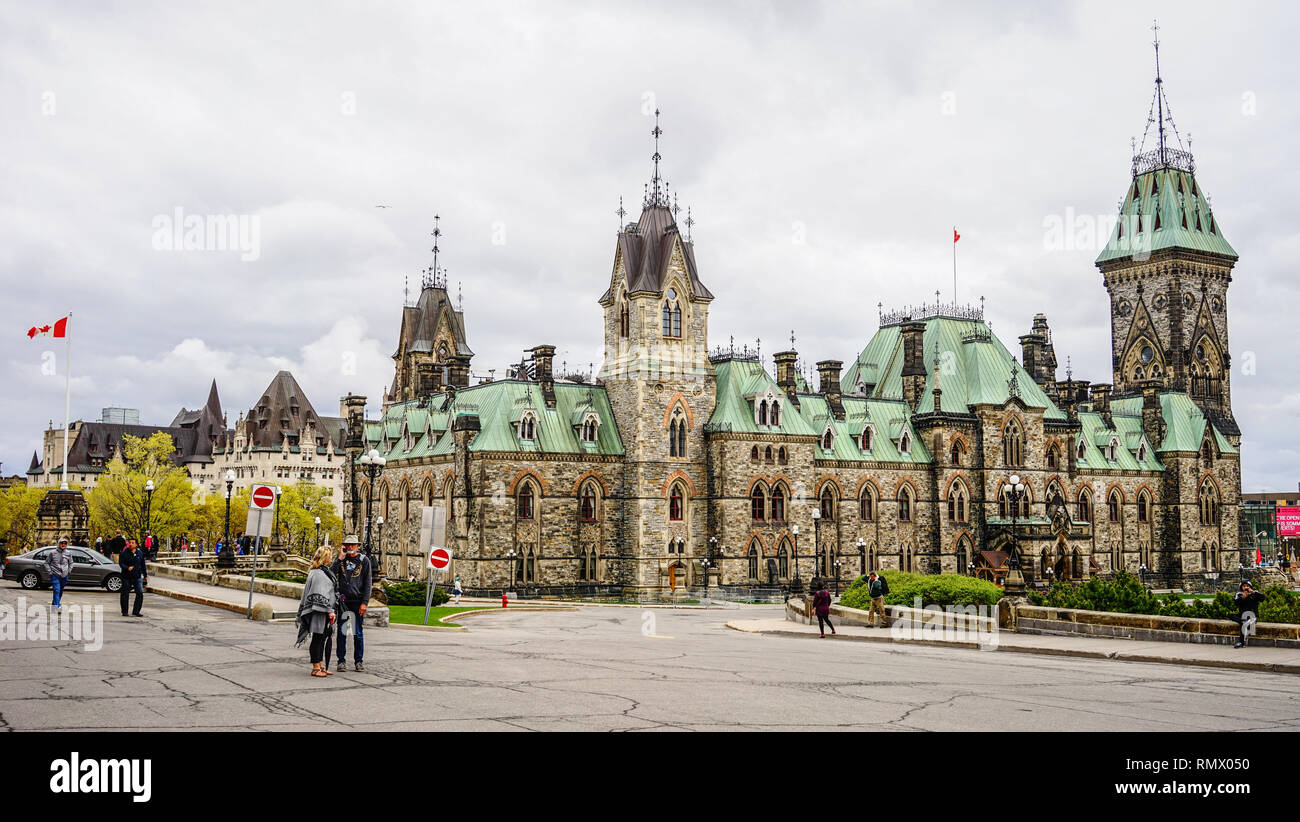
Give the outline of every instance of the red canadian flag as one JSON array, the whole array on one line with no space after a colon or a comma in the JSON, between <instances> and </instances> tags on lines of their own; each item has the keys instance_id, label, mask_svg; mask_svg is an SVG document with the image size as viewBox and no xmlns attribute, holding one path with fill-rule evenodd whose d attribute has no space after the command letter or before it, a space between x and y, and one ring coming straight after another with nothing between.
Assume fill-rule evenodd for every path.
<instances>
[{"instance_id":1,"label":"red canadian flag","mask_svg":"<svg viewBox=\"0 0 1300 822\"><path fill-rule=\"evenodd\" d=\"M954 227L953 234L953 242L956 243L960 238L960 236L956 229Z\"/></svg>"},{"instance_id":2,"label":"red canadian flag","mask_svg":"<svg viewBox=\"0 0 1300 822\"><path fill-rule=\"evenodd\" d=\"M34 326L28 330L27 335L30 339L41 336L66 337L66 331L68 316L57 321L52 325L46 325L38 327Z\"/></svg>"}]
</instances>

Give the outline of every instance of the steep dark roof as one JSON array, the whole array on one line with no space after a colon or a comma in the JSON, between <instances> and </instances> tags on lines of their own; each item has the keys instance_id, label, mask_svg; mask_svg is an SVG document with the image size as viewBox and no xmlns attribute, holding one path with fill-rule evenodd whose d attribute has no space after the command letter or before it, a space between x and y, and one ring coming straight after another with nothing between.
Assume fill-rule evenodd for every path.
<instances>
[{"instance_id":1,"label":"steep dark roof","mask_svg":"<svg viewBox=\"0 0 1300 822\"><path fill-rule=\"evenodd\" d=\"M623 257L626 274L626 287L629 292L647 291L662 292L671 258L674 242L680 240L691 287L692 297L712 300L713 296L700 280L695 262L692 243L681 237L670 209L664 206L650 205L645 208L636 226L626 229L618 235L617 248ZM608 289L600 301L608 300L611 296Z\"/></svg>"},{"instance_id":2,"label":"steep dark roof","mask_svg":"<svg viewBox=\"0 0 1300 822\"><path fill-rule=\"evenodd\" d=\"M462 312L454 309L447 291L443 287L430 285L424 288L415 306L404 306L400 339L407 340L405 351L399 349L393 357L412 352L433 352L434 343L441 316L446 313L456 348L454 353L470 356L474 355L467 343Z\"/></svg>"},{"instance_id":3,"label":"steep dark roof","mask_svg":"<svg viewBox=\"0 0 1300 822\"><path fill-rule=\"evenodd\" d=\"M284 434L297 437L309 423L314 425L316 437L332 439L336 446L341 446L345 438L346 421L338 417L324 417L318 414L291 373L287 371L280 371L275 376L259 400L247 414L249 437L248 447L280 449Z\"/></svg>"},{"instance_id":4,"label":"steep dark roof","mask_svg":"<svg viewBox=\"0 0 1300 822\"><path fill-rule=\"evenodd\" d=\"M193 411L182 408L171 423L171 427L192 431L196 442L207 444L206 454L194 453L195 457L210 456L212 448L224 448L227 432L215 380L213 380L208 398L203 408Z\"/></svg>"},{"instance_id":5,"label":"steep dark roof","mask_svg":"<svg viewBox=\"0 0 1300 822\"><path fill-rule=\"evenodd\" d=\"M37 451L34 450L30 466L27 473L29 474L42 472L40 459Z\"/></svg>"},{"instance_id":6,"label":"steep dark roof","mask_svg":"<svg viewBox=\"0 0 1300 822\"><path fill-rule=\"evenodd\" d=\"M170 435L177 449L172 457L173 464L178 466L192 462L207 462L211 460L211 445L207 439L199 437L195 429L170 426L131 425L97 422L83 422L78 433L68 451L68 471L80 473L100 472L107 469L107 463L112 457L121 455L124 437L128 435L145 439L159 432ZM96 460L103 461L98 466Z\"/></svg>"}]
</instances>

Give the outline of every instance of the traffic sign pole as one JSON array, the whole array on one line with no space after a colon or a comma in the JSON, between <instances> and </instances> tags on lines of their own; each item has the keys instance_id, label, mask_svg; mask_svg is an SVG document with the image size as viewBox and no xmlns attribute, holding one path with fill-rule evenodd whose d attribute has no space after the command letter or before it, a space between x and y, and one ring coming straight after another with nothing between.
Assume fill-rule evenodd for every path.
<instances>
[{"instance_id":1,"label":"traffic sign pole","mask_svg":"<svg viewBox=\"0 0 1300 822\"><path fill-rule=\"evenodd\" d=\"M252 565L250 575L250 583L248 605L248 613L247 618L252 620L252 611L257 557L260 552L261 542L261 530L263 510L259 508L257 518L257 527L252 559Z\"/></svg>"},{"instance_id":2,"label":"traffic sign pole","mask_svg":"<svg viewBox=\"0 0 1300 822\"><path fill-rule=\"evenodd\" d=\"M438 573L435 569L432 573L427 583L426 592L426 605L423 624L427 626L434 592L436 588Z\"/></svg>"}]
</instances>

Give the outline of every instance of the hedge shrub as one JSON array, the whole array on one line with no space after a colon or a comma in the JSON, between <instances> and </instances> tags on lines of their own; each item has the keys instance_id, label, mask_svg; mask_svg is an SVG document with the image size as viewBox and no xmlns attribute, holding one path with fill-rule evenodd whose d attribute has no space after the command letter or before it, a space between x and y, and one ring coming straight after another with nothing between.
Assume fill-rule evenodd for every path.
<instances>
[{"instance_id":1,"label":"hedge shrub","mask_svg":"<svg viewBox=\"0 0 1300 822\"><path fill-rule=\"evenodd\" d=\"M382 583L389 605L425 605L426 583L421 581L410 582L399 581ZM432 605L437 606L445 604L450 598L450 594L445 590L439 587L435 587Z\"/></svg>"},{"instance_id":2,"label":"hedge shrub","mask_svg":"<svg viewBox=\"0 0 1300 822\"><path fill-rule=\"evenodd\" d=\"M1002 589L991 582L963 575L951 574L926 575L896 571L880 572L889 585L890 591L885 600L886 604L895 605L914 606L916 597L920 597L922 605L995 605L1003 595ZM869 610L870 604L866 577L859 577L841 597L841 604L847 607Z\"/></svg>"},{"instance_id":3,"label":"hedge shrub","mask_svg":"<svg viewBox=\"0 0 1300 822\"><path fill-rule=\"evenodd\" d=\"M1057 582L1047 593L1029 592L1028 597L1032 604L1050 607L1191 618L1235 620L1239 613L1234 600L1234 593L1217 592L1213 600L1198 599L1187 601L1177 594L1169 594L1162 598L1155 596L1131 573L1120 571L1110 580L1094 578L1079 586ZM1274 584L1261 592L1264 596L1259 615L1261 622L1300 624L1300 598L1290 594L1284 586Z\"/></svg>"}]
</instances>

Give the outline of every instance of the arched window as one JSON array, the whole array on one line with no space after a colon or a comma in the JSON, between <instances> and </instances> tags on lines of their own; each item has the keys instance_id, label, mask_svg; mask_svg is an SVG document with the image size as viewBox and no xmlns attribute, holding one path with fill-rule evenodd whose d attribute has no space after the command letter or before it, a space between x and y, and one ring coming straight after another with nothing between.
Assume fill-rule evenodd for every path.
<instances>
[{"instance_id":1,"label":"arched window","mask_svg":"<svg viewBox=\"0 0 1300 822\"><path fill-rule=\"evenodd\" d=\"M757 462L759 459L759 453L757 445L754 445L751 450L751 460Z\"/></svg>"},{"instance_id":2,"label":"arched window","mask_svg":"<svg viewBox=\"0 0 1300 822\"><path fill-rule=\"evenodd\" d=\"M771 501L771 520L774 522L784 522L785 518L785 493L781 486L778 485L773 489Z\"/></svg>"},{"instance_id":3,"label":"arched window","mask_svg":"<svg viewBox=\"0 0 1300 822\"><path fill-rule=\"evenodd\" d=\"M1058 447L1056 444L1052 444L1048 449L1047 454L1047 464L1048 468L1058 468L1060 461L1060 452Z\"/></svg>"},{"instance_id":4,"label":"arched window","mask_svg":"<svg viewBox=\"0 0 1300 822\"><path fill-rule=\"evenodd\" d=\"M835 517L835 499L831 488L829 485L823 488L820 497L820 517L829 521L834 521Z\"/></svg>"},{"instance_id":5,"label":"arched window","mask_svg":"<svg viewBox=\"0 0 1300 822\"><path fill-rule=\"evenodd\" d=\"M959 484L954 484L950 490L947 498L948 508L948 518L950 522L965 522L966 496L964 487Z\"/></svg>"},{"instance_id":6,"label":"arched window","mask_svg":"<svg viewBox=\"0 0 1300 822\"><path fill-rule=\"evenodd\" d=\"M900 442L900 453L907 454L910 452L911 440L910 434L907 432L903 432Z\"/></svg>"},{"instance_id":7,"label":"arched window","mask_svg":"<svg viewBox=\"0 0 1300 822\"><path fill-rule=\"evenodd\" d=\"M950 452L950 466L960 466L960 448L957 442L954 442L951 447Z\"/></svg>"},{"instance_id":8,"label":"arched window","mask_svg":"<svg viewBox=\"0 0 1300 822\"><path fill-rule=\"evenodd\" d=\"M782 445L778 451L778 464L784 465L788 463L786 449Z\"/></svg>"},{"instance_id":9,"label":"arched window","mask_svg":"<svg viewBox=\"0 0 1300 822\"><path fill-rule=\"evenodd\" d=\"M1079 521L1090 522L1092 518L1091 511L1091 497L1089 489L1085 488L1080 490L1077 499L1077 517Z\"/></svg>"},{"instance_id":10,"label":"arched window","mask_svg":"<svg viewBox=\"0 0 1300 822\"><path fill-rule=\"evenodd\" d=\"M595 442L597 438L598 423L594 416L589 416L584 422L582 428L582 439L586 442Z\"/></svg>"},{"instance_id":11,"label":"arched window","mask_svg":"<svg viewBox=\"0 0 1300 822\"><path fill-rule=\"evenodd\" d=\"M759 558L758 543L755 541L751 541L748 553L748 564L749 578L757 581L759 573Z\"/></svg>"},{"instance_id":12,"label":"arched window","mask_svg":"<svg viewBox=\"0 0 1300 822\"><path fill-rule=\"evenodd\" d=\"M758 425L768 425L768 405L766 399L760 402L758 410Z\"/></svg>"},{"instance_id":13,"label":"arched window","mask_svg":"<svg viewBox=\"0 0 1300 822\"><path fill-rule=\"evenodd\" d=\"M674 412L674 416L669 425L669 457L683 458L687 456L686 449L686 421L679 407Z\"/></svg>"},{"instance_id":14,"label":"arched window","mask_svg":"<svg viewBox=\"0 0 1300 822\"><path fill-rule=\"evenodd\" d=\"M593 484L589 483L583 486L580 499L580 520L586 522L593 522L596 518L596 509L597 497Z\"/></svg>"},{"instance_id":15,"label":"arched window","mask_svg":"<svg viewBox=\"0 0 1300 822\"><path fill-rule=\"evenodd\" d=\"M755 486L751 494L751 518L756 521L762 521L765 519L766 499L761 486Z\"/></svg>"},{"instance_id":16,"label":"arched window","mask_svg":"<svg viewBox=\"0 0 1300 822\"><path fill-rule=\"evenodd\" d=\"M860 447L862 451L870 451L872 447L872 432L870 427L864 427L864 428L860 436Z\"/></svg>"},{"instance_id":17,"label":"arched window","mask_svg":"<svg viewBox=\"0 0 1300 822\"><path fill-rule=\"evenodd\" d=\"M1109 522L1116 523L1120 522L1121 498L1118 489L1113 489L1108 496L1108 518Z\"/></svg>"},{"instance_id":18,"label":"arched window","mask_svg":"<svg viewBox=\"0 0 1300 822\"><path fill-rule=\"evenodd\" d=\"M1138 523L1145 523L1149 522L1149 500L1145 490L1138 495L1137 503Z\"/></svg>"},{"instance_id":19,"label":"arched window","mask_svg":"<svg viewBox=\"0 0 1300 822\"><path fill-rule=\"evenodd\" d=\"M900 489L898 498L899 508L899 520L903 522L911 522L912 509L912 498L910 489L907 485Z\"/></svg>"},{"instance_id":20,"label":"arched window","mask_svg":"<svg viewBox=\"0 0 1300 822\"><path fill-rule=\"evenodd\" d=\"M677 293L674 288L670 288L667 293L662 312L663 336L677 338L681 337L681 310Z\"/></svg>"},{"instance_id":21,"label":"arched window","mask_svg":"<svg viewBox=\"0 0 1300 822\"><path fill-rule=\"evenodd\" d=\"M790 576L789 567L789 559L790 555L789 544L787 540L783 539L778 550L778 576L782 578L787 578Z\"/></svg>"},{"instance_id":22,"label":"arched window","mask_svg":"<svg viewBox=\"0 0 1300 822\"><path fill-rule=\"evenodd\" d=\"M619 325L620 337L626 338L630 336L630 310L627 301L623 300L621 304L619 318Z\"/></svg>"},{"instance_id":23,"label":"arched window","mask_svg":"<svg viewBox=\"0 0 1300 822\"><path fill-rule=\"evenodd\" d=\"M530 411L522 415L519 425L519 436L521 440L530 441L535 439L536 416Z\"/></svg>"},{"instance_id":24,"label":"arched window","mask_svg":"<svg viewBox=\"0 0 1300 822\"><path fill-rule=\"evenodd\" d=\"M670 492L669 519L672 521L679 521L683 520L684 508L684 496L680 484L674 484Z\"/></svg>"},{"instance_id":25,"label":"arched window","mask_svg":"<svg viewBox=\"0 0 1300 822\"><path fill-rule=\"evenodd\" d=\"M831 428L828 427L824 432L822 439L821 447L825 450L831 450L833 445L833 434Z\"/></svg>"},{"instance_id":26,"label":"arched window","mask_svg":"<svg viewBox=\"0 0 1300 822\"><path fill-rule=\"evenodd\" d=\"M780 426L780 403L776 401L773 401L770 407L770 424L773 426Z\"/></svg>"},{"instance_id":27,"label":"arched window","mask_svg":"<svg viewBox=\"0 0 1300 822\"><path fill-rule=\"evenodd\" d=\"M1203 444L1202 449L1202 459L1205 467L1208 468L1212 467L1213 463L1213 450L1210 443L1207 439Z\"/></svg>"},{"instance_id":28,"label":"arched window","mask_svg":"<svg viewBox=\"0 0 1300 822\"><path fill-rule=\"evenodd\" d=\"M1078 444L1077 453L1077 460L1084 460L1086 456L1086 442L1081 439Z\"/></svg>"},{"instance_id":29,"label":"arched window","mask_svg":"<svg viewBox=\"0 0 1300 822\"><path fill-rule=\"evenodd\" d=\"M864 521L874 521L875 500L872 488L869 486L864 487L859 500L860 510L860 518Z\"/></svg>"},{"instance_id":30,"label":"arched window","mask_svg":"<svg viewBox=\"0 0 1300 822\"><path fill-rule=\"evenodd\" d=\"M1200 516L1200 524L1208 526L1217 525L1220 520L1220 501L1217 487L1212 482L1204 482L1199 490L1198 497Z\"/></svg>"},{"instance_id":31,"label":"arched window","mask_svg":"<svg viewBox=\"0 0 1300 822\"><path fill-rule=\"evenodd\" d=\"M524 561L524 572L523 576L525 582L534 582L536 579L536 555L532 547L528 547Z\"/></svg>"},{"instance_id":32,"label":"arched window","mask_svg":"<svg viewBox=\"0 0 1300 822\"><path fill-rule=\"evenodd\" d=\"M1023 465L1023 445L1024 437L1019 421L1013 418L1006 426L1003 433L1003 453L1004 465L1011 466L1018 466Z\"/></svg>"},{"instance_id":33,"label":"arched window","mask_svg":"<svg viewBox=\"0 0 1300 822\"><path fill-rule=\"evenodd\" d=\"M764 454L764 461L769 464L773 462L773 452L771 446L766 446Z\"/></svg>"},{"instance_id":34,"label":"arched window","mask_svg":"<svg viewBox=\"0 0 1300 822\"><path fill-rule=\"evenodd\" d=\"M533 485L529 482L524 482L521 486L517 494L517 519L522 520L533 520L535 511Z\"/></svg>"}]
</instances>

